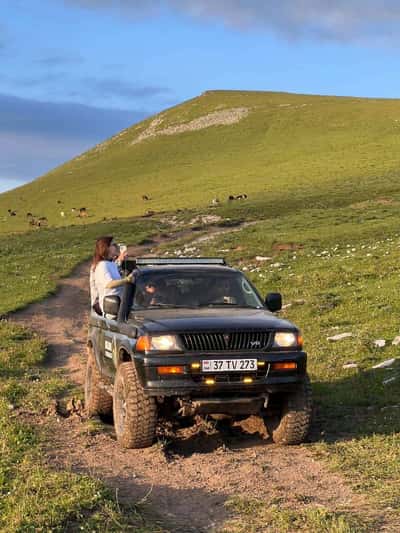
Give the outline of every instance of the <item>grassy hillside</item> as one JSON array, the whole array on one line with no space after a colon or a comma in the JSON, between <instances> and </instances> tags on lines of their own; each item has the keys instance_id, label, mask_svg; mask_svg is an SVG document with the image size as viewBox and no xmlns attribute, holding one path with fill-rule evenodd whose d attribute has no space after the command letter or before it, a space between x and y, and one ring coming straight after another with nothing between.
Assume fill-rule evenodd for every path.
<instances>
[{"instance_id":1,"label":"grassy hillside","mask_svg":"<svg viewBox=\"0 0 400 533\"><path fill-rule=\"evenodd\" d=\"M48 217L51 225L80 225L0 238L3 258L0 279L3 301L0 314L44 296L55 287L57 279L90 253L95 236L109 232L128 242L137 241L157 226L156 220L143 224L133 220L91 224L104 217L140 215L149 209L174 211L185 206L194 210L177 214L182 228L214 198L247 192L248 201L223 204L212 212L225 217L258 221L240 231L190 245L190 254L226 255L231 263L245 271L263 293L280 289L288 306L281 314L296 323L304 332L317 409L310 450L348 478L355 490L368 498L370 509L360 509L361 519L375 531L381 528L384 519L390 526L400 519L400 441L399 387L400 377L398 346L391 343L398 334L400 305L398 297L400 234L399 225L400 187L398 178L400 101L325 97L268 93L212 92L160 114L161 122L149 119L25 187L0 195L0 233L27 229L26 212ZM289 531L294 527L308 531L367 531L369 526L356 524L327 510L310 507L288 508L286 502L279 502L265 514L264 502L232 502L239 521L229 525L228 531L248 531L248 512L251 508L254 531L269 523L271 530ZM6 403L31 402L31 396L13 390L21 376L12 377L13 367L6 355L0 363L0 409L4 415L4 439L21 431ZM10 445L4 460L4 491L9 492L2 509L6 519L20 527L20 513L12 515L15 501L10 473L25 476L19 462L30 446L24 444L18 458ZM86 495L85 511L95 508L104 517L104 506L113 505L108 497L95 502L96 487L91 480L70 478L66 487ZM240 122L167 135L150 136L136 143L141 133L149 134L184 123L196 127L208 121L229 120L236 112L216 113L239 108ZM31 341L2 323L3 354L19 352L29 358ZM47 527L79 516L79 502L72 502L70 508L60 508L56 519L47 520L45 513L59 503L55 499L41 509ZM44 405L63 385L49 375L36 390ZM88 207L91 218L78 220L70 207ZM398 358L388 369L372 369L374 365L390 358ZM353 335L341 341L331 343L328 338L344 331ZM27 365L36 368L42 348L38 344L36 359ZM185 251L185 242L176 242L171 249ZM7 208L18 210L16 217L7 217ZM56 478L53 487L63 486L63 479ZM375 346L378 339L385 340L385 347ZM152 200L144 202L141 194L151 195ZM263 261L255 260L258 255L272 257ZM96 522L91 529L101 530ZM28 466L37 461L29 458ZM33 431L30 425L22 430Z\"/></svg>"},{"instance_id":2,"label":"grassy hillside","mask_svg":"<svg viewBox=\"0 0 400 533\"><path fill-rule=\"evenodd\" d=\"M400 100L326 97L264 92L210 91L199 97L177 106L122 132L115 137L25 186L0 195L0 232L19 231L27 228L26 212L48 217L50 225L68 225L81 222L70 209L86 207L91 215L90 222L106 217L142 215L148 210L160 211L188 207L205 207L216 196L225 201L229 194L247 193L252 209L268 211L278 204L290 207L302 207L305 202L322 207L326 205L342 205L348 202L349 196L363 201L377 195L388 196L399 193L400 133ZM17 217L8 216L7 209L17 210ZM151 201L142 201L142 195L150 195Z\"/></svg>"}]
</instances>

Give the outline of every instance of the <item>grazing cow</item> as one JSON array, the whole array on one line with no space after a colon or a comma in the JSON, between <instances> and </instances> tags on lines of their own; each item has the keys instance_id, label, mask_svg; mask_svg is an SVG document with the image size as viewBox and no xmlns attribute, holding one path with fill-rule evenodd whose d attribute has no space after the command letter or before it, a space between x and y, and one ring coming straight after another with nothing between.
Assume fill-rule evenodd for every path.
<instances>
[{"instance_id":1,"label":"grazing cow","mask_svg":"<svg viewBox=\"0 0 400 533\"><path fill-rule=\"evenodd\" d=\"M26 217L29 218L33 218L33 214L31 212L27 212L29 213L26 213Z\"/></svg>"},{"instance_id":2,"label":"grazing cow","mask_svg":"<svg viewBox=\"0 0 400 533\"><path fill-rule=\"evenodd\" d=\"M71 212L75 212L76 210L75 206L74 208L73 206L71 209Z\"/></svg>"},{"instance_id":3,"label":"grazing cow","mask_svg":"<svg viewBox=\"0 0 400 533\"><path fill-rule=\"evenodd\" d=\"M47 217L39 217L37 220L36 225L39 227L46 226L48 225L48 221Z\"/></svg>"},{"instance_id":4,"label":"grazing cow","mask_svg":"<svg viewBox=\"0 0 400 533\"><path fill-rule=\"evenodd\" d=\"M9 216L16 216L17 214L17 212L13 210L9 209L8 208L8 212Z\"/></svg>"},{"instance_id":5,"label":"grazing cow","mask_svg":"<svg viewBox=\"0 0 400 533\"><path fill-rule=\"evenodd\" d=\"M65 212L63 211L61 211L60 214L61 217L65 217Z\"/></svg>"},{"instance_id":6,"label":"grazing cow","mask_svg":"<svg viewBox=\"0 0 400 533\"><path fill-rule=\"evenodd\" d=\"M248 198L247 194L243 193L245 194L235 195L237 196L231 195L228 197L228 201L241 200L247 199Z\"/></svg>"},{"instance_id":7,"label":"grazing cow","mask_svg":"<svg viewBox=\"0 0 400 533\"><path fill-rule=\"evenodd\" d=\"M216 205L220 204L220 200L217 198L213 198L211 203L212 205Z\"/></svg>"},{"instance_id":8,"label":"grazing cow","mask_svg":"<svg viewBox=\"0 0 400 533\"><path fill-rule=\"evenodd\" d=\"M78 216L82 218L88 216L87 209L85 207L81 207L79 210L79 214Z\"/></svg>"},{"instance_id":9,"label":"grazing cow","mask_svg":"<svg viewBox=\"0 0 400 533\"><path fill-rule=\"evenodd\" d=\"M151 200L150 196L146 195L142 195L142 199L143 201L147 201Z\"/></svg>"}]
</instances>

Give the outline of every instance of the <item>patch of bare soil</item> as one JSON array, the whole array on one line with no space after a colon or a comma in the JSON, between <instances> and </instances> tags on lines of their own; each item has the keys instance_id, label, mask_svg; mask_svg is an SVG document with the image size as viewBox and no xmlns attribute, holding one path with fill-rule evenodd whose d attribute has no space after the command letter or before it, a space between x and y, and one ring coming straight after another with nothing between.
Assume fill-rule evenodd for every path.
<instances>
[{"instance_id":1,"label":"patch of bare soil","mask_svg":"<svg viewBox=\"0 0 400 533\"><path fill-rule=\"evenodd\" d=\"M233 108L215 111L202 116L186 123L172 125L165 128L160 128L163 121L162 117L157 117L152 121L147 129L138 135L138 137L131 142L132 145L140 142L146 139L162 135L174 135L186 132L199 130L213 126L222 125L230 125L238 122L247 116L249 112L249 109L244 107L239 107L237 108Z\"/></svg>"},{"instance_id":2,"label":"patch of bare soil","mask_svg":"<svg viewBox=\"0 0 400 533\"><path fill-rule=\"evenodd\" d=\"M349 206L354 209L365 209L374 206L389 206L398 205L399 202L398 202L391 198L377 198L377 199L362 201L355 203L354 203Z\"/></svg>"},{"instance_id":3,"label":"patch of bare soil","mask_svg":"<svg viewBox=\"0 0 400 533\"><path fill-rule=\"evenodd\" d=\"M150 448L142 450L123 450L117 444L111 426L104 426L104 430L94 435L88 433L84 421L77 416L50 423L54 428L47 453L54 465L98 477L115 490L119 501L132 505L145 500L149 503L151 512L156 514L174 532L201 532L211 531L229 517L224 504L229 497L238 496L263 499L267 504L279 501L297 508L300 501L306 505L317 506L322 505L333 510L350 510L364 505L362 498L354 494L338 475L327 473L319 462L313 459L306 446L286 448L271 444L258 433L250 433L239 424L231 428L205 427L199 424L189 428L178 429L164 436L160 427L160 440Z\"/></svg>"},{"instance_id":4,"label":"patch of bare soil","mask_svg":"<svg viewBox=\"0 0 400 533\"><path fill-rule=\"evenodd\" d=\"M284 251L295 251L303 248L303 244L291 243L274 243L271 250L279 252Z\"/></svg>"},{"instance_id":5,"label":"patch of bare soil","mask_svg":"<svg viewBox=\"0 0 400 533\"><path fill-rule=\"evenodd\" d=\"M93 431L79 411L72 409L72 415L66 418L51 410L37 422L48 428L47 457L52 465L95 476L101 479L116 492L119 501L129 504L149 502L149 513L156 514L172 532L194 532L211 531L222 523L228 514L224 504L230 496L236 495L263 499L267 503L279 501L294 505L323 505L333 510L358 509L366 505L361 496L355 495L339 476L327 472L321 463L315 460L305 446L293 447L279 447L266 440L258 419L254 417L232 427L212 422L200 422L189 428L160 426L158 442L150 448L142 450L124 450L117 445L111 425L100 425ZM64 368L72 382L84 384L86 326L88 307L88 264L78 267L69 278L62 280L56 294L15 314L12 319L36 330L47 339L49 346L49 368ZM149 249L143 246L130 249L132 255L143 253Z\"/></svg>"}]
</instances>

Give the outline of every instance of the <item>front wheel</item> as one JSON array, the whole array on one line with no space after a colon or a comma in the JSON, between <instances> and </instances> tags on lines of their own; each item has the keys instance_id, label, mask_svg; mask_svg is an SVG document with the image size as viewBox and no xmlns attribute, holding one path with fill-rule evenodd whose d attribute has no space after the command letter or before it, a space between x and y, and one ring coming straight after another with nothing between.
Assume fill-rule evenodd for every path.
<instances>
[{"instance_id":1,"label":"front wheel","mask_svg":"<svg viewBox=\"0 0 400 533\"><path fill-rule=\"evenodd\" d=\"M114 398L113 407L115 431L118 442L125 448L144 448L152 445L155 436L157 417L157 407L154 398L146 396L144 391L139 381L133 362L120 363L117 371L114 386Z\"/></svg>"},{"instance_id":2,"label":"front wheel","mask_svg":"<svg viewBox=\"0 0 400 533\"><path fill-rule=\"evenodd\" d=\"M278 407L278 414L274 417L265 419L265 422L268 432L275 443L287 445L299 444L303 442L307 436L310 429L312 417L312 394L311 383L307 374L305 379L295 392L287 394L284 398L280 400Z\"/></svg>"}]
</instances>

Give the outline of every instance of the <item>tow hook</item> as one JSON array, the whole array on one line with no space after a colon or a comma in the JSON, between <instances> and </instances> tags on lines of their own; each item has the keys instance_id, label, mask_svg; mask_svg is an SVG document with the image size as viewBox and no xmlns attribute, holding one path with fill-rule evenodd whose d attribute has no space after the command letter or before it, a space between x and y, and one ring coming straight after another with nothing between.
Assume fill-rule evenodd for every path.
<instances>
[{"instance_id":1,"label":"tow hook","mask_svg":"<svg viewBox=\"0 0 400 533\"><path fill-rule=\"evenodd\" d=\"M264 403L263 405L264 409L267 409L269 401L269 394L265 394L267 395L263 395L264 399Z\"/></svg>"},{"instance_id":2,"label":"tow hook","mask_svg":"<svg viewBox=\"0 0 400 533\"><path fill-rule=\"evenodd\" d=\"M180 407L178 411L178 414L183 417L192 416L194 413L194 411L192 403L190 400L180 399L179 401Z\"/></svg>"}]
</instances>

